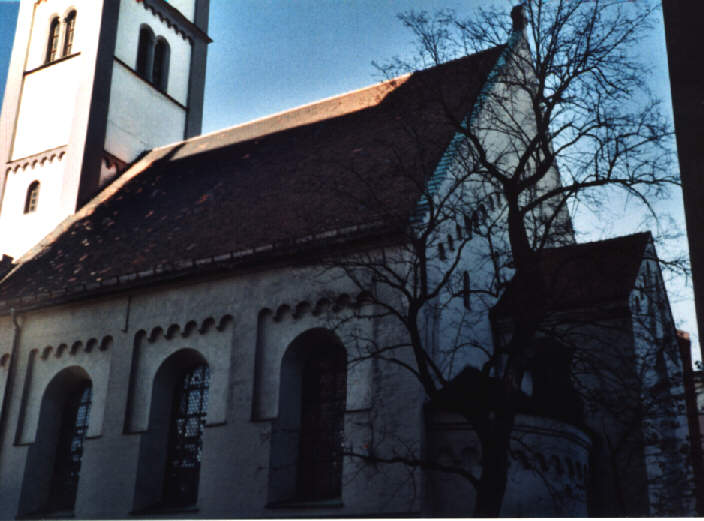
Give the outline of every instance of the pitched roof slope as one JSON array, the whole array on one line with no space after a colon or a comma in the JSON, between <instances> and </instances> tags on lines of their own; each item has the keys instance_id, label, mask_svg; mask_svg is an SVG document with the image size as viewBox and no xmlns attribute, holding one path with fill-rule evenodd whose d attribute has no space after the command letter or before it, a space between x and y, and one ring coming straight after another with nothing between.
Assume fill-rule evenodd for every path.
<instances>
[{"instance_id":1,"label":"pitched roof slope","mask_svg":"<svg viewBox=\"0 0 704 521\"><path fill-rule=\"evenodd\" d=\"M428 179L454 135L456 124L470 113L503 48L498 47L435 67L249 123L153 150L31 251L0 284L0 305L17 298L65 292L69 288L101 285L129 274L169 268L185 260L206 258L291 242L303 237L378 223L407 223Z\"/></svg>"},{"instance_id":2,"label":"pitched roof slope","mask_svg":"<svg viewBox=\"0 0 704 521\"><path fill-rule=\"evenodd\" d=\"M614 302L628 298L633 288L648 245L653 240L650 232L645 232L599 241L546 249L541 252L541 270L547 294L550 310L566 310ZM518 301L511 285L494 308L494 313L509 314L514 311L512 303Z\"/></svg>"}]
</instances>

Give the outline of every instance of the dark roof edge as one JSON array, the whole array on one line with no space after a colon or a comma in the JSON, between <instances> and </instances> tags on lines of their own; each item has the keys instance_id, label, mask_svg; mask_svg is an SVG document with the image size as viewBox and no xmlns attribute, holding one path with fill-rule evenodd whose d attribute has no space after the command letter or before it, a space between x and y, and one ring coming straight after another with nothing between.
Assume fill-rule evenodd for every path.
<instances>
[{"instance_id":1,"label":"dark roof edge","mask_svg":"<svg viewBox=\"0 0 704 521\"><path fill-rule=\"evenodd\" d=\"M29 311L106 295L116 291L140 288L150 284L187 279L191 277L218 274L225 274L253 266L269 265L285 258L298 257L300 261L311 263L312 253L328 250L331 246L347 248L361 244L371 247L381 245L400 244L404 239L404 225L400 221L395 225L380 221L368 225L358 226L316 234L289 241L236 252L229 252L217 256L178 260L168 264L157 265L147 270L119 275L97 283L75 285L58 291L35 294L14 299L0 300L0 316L8 314L12 311Z\"/></svg>"}]
</instances>

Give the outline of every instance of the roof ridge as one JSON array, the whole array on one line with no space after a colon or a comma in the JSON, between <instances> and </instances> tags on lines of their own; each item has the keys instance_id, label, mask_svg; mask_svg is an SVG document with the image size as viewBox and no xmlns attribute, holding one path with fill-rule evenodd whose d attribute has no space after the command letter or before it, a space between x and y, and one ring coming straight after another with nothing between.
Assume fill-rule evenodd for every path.
<instances>
[{"instance_id":1,"label":"roof ridge","mask_svg":"<svg viewBox=\"0 0 704 521\"><path fill-rule=\"evenodd\" d=\"M212 137L245 129L249 127L253 128L257 125L296 114L315 107L321 107L332 102L382 88L384 86L396 87L395 83L407 81L412 75L450 66L462 60L479 56L505 46L501 45L469 54L429 67L412 71L398 76L362 87L316 100L228 127L219 129L183 140L152 149L151 151L168 148L182 144L192 145ZM361 106L356 106L325 117L315 118L298 122L290 126L284 126L260 135L260 137L299 126L307 125L316 122L334 118L367 108L379 103L370 101Z\"/></svg>"},{"instance_id":2,"label":"roof ridge","mask_svg":"<svg viewBox=\"0 0 704 521\"><path fill-rule=\"evenodd\" d=\"M216 130L181 141L191 143L203 138L211 137L217 134L238 129L277 118L288 114L292 114L299 111L316 106L322 105L329 102L363 92L378 88L386 84L390 84L394 82L407 79L412 73L407 73L399 76L363 87L327 97L310 102L264 116L228 127ZM173 143L169 146L179 143Z\"/></svg>"},{"instance_id":3,"label":"roof ridge","mask_svg":"<svg viewBox=\"0 0 704 521\"><path fill-rule=\"evenodd\" d=\"M648 231L636 232L629 234L606 238L607 239L599 239L586 242L544 248L541 251L545 252L552 251L570 249L574 249L582 247L586 247L610 242L614 242L627 239L646 238L652 238L652 234L651 231L647 230Z\"/></svg>"}]
</instances>

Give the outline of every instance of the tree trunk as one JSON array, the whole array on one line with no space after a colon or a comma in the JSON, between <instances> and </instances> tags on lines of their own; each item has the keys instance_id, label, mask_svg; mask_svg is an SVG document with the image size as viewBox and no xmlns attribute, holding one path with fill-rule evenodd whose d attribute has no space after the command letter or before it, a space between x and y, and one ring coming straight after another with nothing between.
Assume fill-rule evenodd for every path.
<instances>
[{"instance_id":1,"label":"tree trunk","mask_svg":"<svg viewBox=\"0 0 704 521\"><path fill-rule=\"evenodd\" d=\"M490 422L490 427L482 440L482 454L481 459L482 471L477 489L474 517L498 517L501 513L501 509L506 488L509 460L509 452L510 436L514 426L515 415L511 409L497 412L495 419Z\"/></svg>"}]
</instances>

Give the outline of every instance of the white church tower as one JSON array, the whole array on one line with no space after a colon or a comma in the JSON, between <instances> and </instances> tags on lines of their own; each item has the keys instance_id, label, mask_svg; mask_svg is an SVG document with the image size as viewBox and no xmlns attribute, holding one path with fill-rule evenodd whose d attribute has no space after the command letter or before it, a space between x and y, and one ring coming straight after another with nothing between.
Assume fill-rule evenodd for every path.
<instances>
[{"instance_id":1,"label":"white church tower","mask_svg":"<svg viewBox=\"0 0 704 521\"><path fill-rule=\"evenodd\" d=\"M78 209L123 168L147 150L199 134L201 126L207 45L210 41L207 35L209 0L21 0L16 31L0 121L0 252L17 258L25 253L63 220Z\"/></svg>"}]
</instances>

